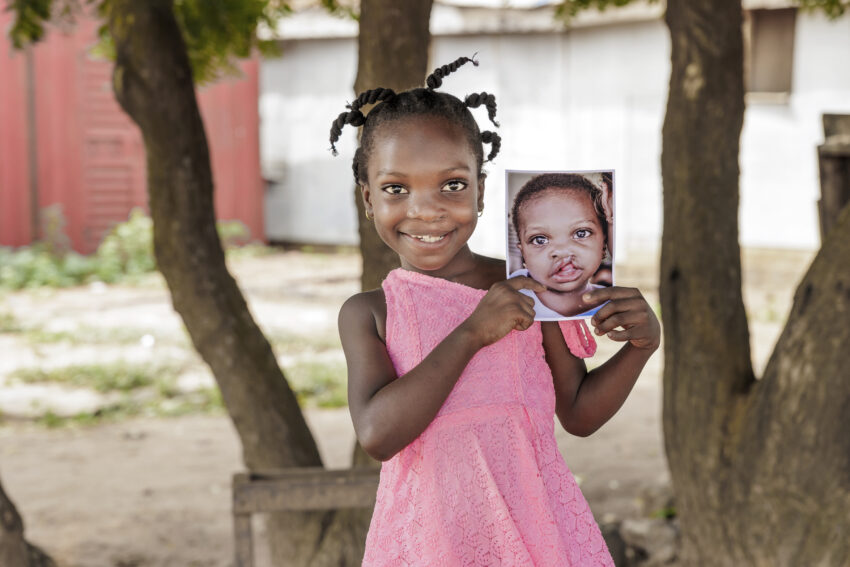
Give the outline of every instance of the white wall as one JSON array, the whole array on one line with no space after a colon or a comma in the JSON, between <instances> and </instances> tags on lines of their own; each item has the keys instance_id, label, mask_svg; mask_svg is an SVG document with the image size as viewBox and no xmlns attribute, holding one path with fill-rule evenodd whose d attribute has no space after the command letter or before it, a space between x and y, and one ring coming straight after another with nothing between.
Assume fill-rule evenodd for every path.
<instances>
[{"instance_id":1,"label":"white wall","mask_svg":"<svg viewBox=\"0 0 850 567\"><path fill-rule=\"evenodd\" d=\"M832 22L819 14L799 13L796 21L792 92L787 104L773 104L751 100L747 107L741 141L741 240L744 245L771 247L813 249L819 246L817 204L820 194L816 146L823 142L822 113L850 113L850 68L836 62L850 59L850 16Z\"/></svg>"},{"instance_id":2,"label":"white wall","mask_svg":"<svg viewBox=\"0 0 850 567\"><path fill-rule=\"evenodd\" d=\"M488 170L485 212L471 245L478 251L503 257L504 169L616 169L618 261L628 260L629 250L655 251L662 231L660 166L661 132L669 71L669 38L661 19L577 29L567 33L549 33L435 37L432 46L432 66L479 52L480 67L465 67L445 80L442 89L462 97L477 90L496 94L503 150ZM269 178L281 181L266 196L266 225L269 239L318 243L353 243L357 242L350 164L355 145L353 128L339 144L340 156L333 159L327 149L329 124L353 97L352 86L356 70L356 41L352 38L288 41L282 58L265 61L262 68L261 125L263 167ZM741 237L742 245L810 249L818 246L816 202L819 194L816 147L822 141L821 112L850 112L850 68L830 62L850 59L850 16L831 23L821 16L799 13L796 28L793 92L785 104L749 101L741 141ZM482 129L493 129L483 109L474 111Z\"/></svg>"},{"instance_id":3,"label":"white wall","mask_svg":"<svg viewBox=\"0 0 850 567\"><path fill-rule=\"evenodd\" d=\"M264 176L271 181L265 200L265 222L267 238L273 241L287 241L321 244L348 244L357 242L356 212L353 203L354 184L351 163L356 146L355 130L347 127L337 145L340 155L333 157L330 151L329 132L331 123L353 97L352 88L356 73L356 39L327 39L286 42L282 57L262 61L260 77L260 112L261 162Z\"/></svg>"}]
</instances>

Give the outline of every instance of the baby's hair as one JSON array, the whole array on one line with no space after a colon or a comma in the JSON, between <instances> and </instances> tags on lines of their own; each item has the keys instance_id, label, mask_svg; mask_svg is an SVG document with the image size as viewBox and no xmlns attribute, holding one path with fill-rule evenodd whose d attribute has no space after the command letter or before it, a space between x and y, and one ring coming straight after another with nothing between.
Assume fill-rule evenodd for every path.
<instances>
[{"instance_id":1,"label":"baby's hair","mask_svg":"<svg viewBox=\"0 0 850 567\"><path fill-rule=\"evenodd\" d=\"M511 213L512 221L518 239L521 239L519 224L519 214L521 206L528 201L535 198L548 189L559 189L585 191L591 200L595 212L603 232L605 245L608 241L608 224L603 203L603 192L583 175L563 173L546 173L534 177L524 184L515 197Z\"/></svg>"},{"instance_id":2,"label":"baby's hair","mask_svg":"<svg viewBox=\"0 0 850 567\"><path fill-rule=\"evenodd\" d=\"M341 113L334 121L330 130L331 151L337 156L336 144L345 125L363 126L360 143L355 153L352 165L355 180L359 185L367 182L366 166L374 144L375 133L382 124L417 116L427 116L445 120L462 128L475 157L479 175L481 175L484 161L482 143L492 146L486 161L492 161L500 150L501 140L499 135L489 130L481 132L469 109L485 105L490 120L497 128L495 96L486 92L470 94L462 101L453 95L435 90L442 85L442 79L467 63L478 64L473 58L461 57L451 63L438 68L426 78L427 88L416 88L398 93L386 88L378 88L363 92L351 103L347 105L348 111ZM376 105L365 116L360 109L368 104Z\"/></svg>"}]
</instances>

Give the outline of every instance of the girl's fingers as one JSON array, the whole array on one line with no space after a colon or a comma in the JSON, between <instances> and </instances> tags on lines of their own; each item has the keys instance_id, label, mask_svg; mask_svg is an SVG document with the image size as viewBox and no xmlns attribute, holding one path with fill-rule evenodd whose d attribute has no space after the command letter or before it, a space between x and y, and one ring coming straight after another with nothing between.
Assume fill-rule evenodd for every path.
<instances>
[{"instance_id":1,"label":"girl's fingers","mask_svg":"<svg viewBox=\"0 0 850 567\"><path fill-rule=\"evenodd\" d=\"M605 322L606 320L619 313L639 311L643 311L649 307L642 297L635 298L612 300L602 307L592 318L592 324L598 326Z\"/></svg>"},{"instance_id":2,"label":"girl's fingers","mask_svg":"<svg viewBox=\"0 0 850 567\"><path fill-rule=\"evenodd\" d=\"M517 276L504 281L511 288L515 290L524 289L528 289L532 291L540 292L545 291L546 287L542 284L531 278L526 276Z\"/></svg>"},{"instance_id":3,"label":"girl's fingers","mask_svg":"<svg viewBox=\"0 0 850 567\"><path fill-rule=\"evenodd\" d=\"M633 337L629 328L625 330L617 331L608 331L607 336L611 339L617 341L623 341L632 340L643 337Z\"/></svg>"},{"instance_id":4,"label":"girl's fingers","mask_svg":"<svg viewBox=\"0 0 850 567\"><path fill-rule=\"evenodd\" d=\"M583 295L583 299L587 302L600 303L607 301L633 298L642 296L639 290L635 288L630 288L615 286L605 287L593 290L588 292Z\"/></svg>"},{"instance_id":5,"label":"girl's fingers","mask_svg":"<svg viewBox=\"0 0 850 567\"><path fill-rule=\"evenodd\" d=\"M614 314L595 325L596 333L601 335L619 327L628 328L645 323L648 319L647 313L642 310L629 310Z\"/></svg>"}]
</instances>

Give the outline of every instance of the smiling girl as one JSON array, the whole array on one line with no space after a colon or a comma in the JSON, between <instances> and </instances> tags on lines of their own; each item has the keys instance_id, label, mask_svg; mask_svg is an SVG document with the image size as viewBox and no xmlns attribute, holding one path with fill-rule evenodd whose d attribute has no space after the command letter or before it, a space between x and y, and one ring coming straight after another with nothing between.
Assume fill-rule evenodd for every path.
<instances>
[{"instance_id":1,"label":"smiling girl","mask_svg":"<svg viewBox=\"0 0 850 567\"><path fill-rule=\"evenodd\" d=\"M346 301L339 314L339 330L347 362L349 408L358 440L367 453L383 462L363 565L613 567L613 562L589 507L558 449L554 434L554 417L571 433L587 436L608 420L623 403L647 360L660 343L658 321L638 290L611 287L590 292L596 301L610 300L593 319L598 333L626 342L617 355L590 372L580 358L592 355L596 346L583 321L536 324L531 299L517 291L522 288L544 292L544 286L526 276L505 280L505 262L473 253L467 244L482 210L485 184L483 144L490 144L489 161L499 152L499 137L491 131L481 132L469 109L484 105L495 125L496 100L489 93L476 93L462 100L437 90L443 77L471 60L463 57L428 76L427 87L396 93L386 88L364 92L332 123L332 148L344 125L364 126L352 168L367 212L382 240L400 256L401 267L389 273L380 288L359 293ZM375 105L366 117L359 109L368 103Z\"/></svg>"}]
</instances>

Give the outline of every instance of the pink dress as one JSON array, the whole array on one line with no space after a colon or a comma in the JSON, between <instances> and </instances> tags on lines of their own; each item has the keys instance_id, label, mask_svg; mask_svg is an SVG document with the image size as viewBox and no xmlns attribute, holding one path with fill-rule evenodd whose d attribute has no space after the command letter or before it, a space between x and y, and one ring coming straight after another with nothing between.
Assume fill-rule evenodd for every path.
<instances>
[{"instance_id":1,"label":"pink dress","mask_svg":"<svg viewBox=\"0 0 850 567\"><path fill-rule=\"evenodd\" d=\"M594 517L557 447L554 434L555 396L551 373L544 359L540 323L523 332L514 331L496 343L479 351L468 365L434 420L418 438L383 465L363 563L368 566L614 566ZM388 353L399 377L417 365L445 336L470 315L486 291L398 268L389 274L383 284L387 306L386 339ZM595 344L583 322L565 321L561 326L572 353L585 358L595 352Z\"/></svg>"}]
</instances>

